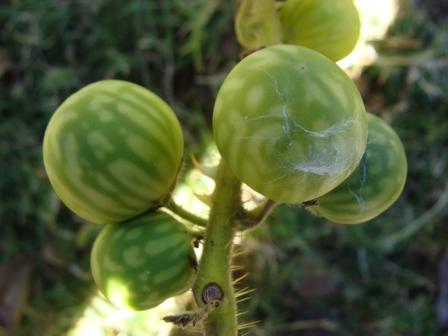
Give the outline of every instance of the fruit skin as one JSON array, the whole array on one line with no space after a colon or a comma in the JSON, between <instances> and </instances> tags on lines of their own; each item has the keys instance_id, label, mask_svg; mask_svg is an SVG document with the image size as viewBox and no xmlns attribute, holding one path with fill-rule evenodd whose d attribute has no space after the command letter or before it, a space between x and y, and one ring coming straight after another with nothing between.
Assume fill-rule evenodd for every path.
<instances>
[{"instance_id":1,"label":"fruit skin","mask_svg":"<svg viewBox=\"0 0 448 336\"><path fill-rule=\"evenodd\" d=\"M235 30L237 38L240 44L249 50L255 50L262 47L278 44L281 40L282 31L279 19L277 13L276 3L275 0L242 0L238 8L235 19Z\"/></svg>"},{"instance_id":2,"label":"fruit skin","mask_svg":"<svg viewBox=\"0 0 448 336\"><path fill-rule=\"evenodd\" d=\"M134 217L154 206L169 193L176 179L183 155L183 137L181 128L175 114L165 102L153 93L138 85L128 82L116 80L104 80L89 85L70 96L56 111L48 124L43 141L43 159L50 182L59 198L74 212L83 219L98 224L119 222Z\"/></svg>"},{"instance_id":3,"label":"fruit skin","mask_svg":"<svg viewBox=\"0 0 448 336\"><path fill-rule=\"evenodd\" d=\"M168 298L183 293L191 287L195 277L195 268L196 258L192 248L191 239L181 223L168 214L159 210L155 212L145 214L123 223L117 223L105 226L100 233L93 246L91 257L91 267L93 278L99 290L114 304L119 307L132 310L145 310L156 306Z\"/></svg>"},{"instance_id":4,"label":"fruit skin","mask_svg":"<svg viewBox=\"0 0 448 336\"><path fill-rule=\"evenodd\" d=\"M240 180L256 191L278 202L291 203L298 203L319 197L335 187L351 174L364 152L367 135L366 113L362 99L355 85L336 64L317 52L299 46L284 45L265 48L250 55L237 64L225 80L218 93L214 109L213 120L214 137L221 155L232 171Z\"/></svg>"},{"instance_id":5,"label":"fruit skin","mask_svg":"<svg viewBox=\"0 0 448 336\"><path fill-rule=\"evenodd\" d=\"M403 190L407 173L407 162L405 152L401 141L396 133L384 120L368 113L368 140L365 153L359 165L349 178L336 188L318 199L318 206L308 208L313 213L334 222L344 224L355 224L367 221L379 215L391 206L397 199Z\"/></svg>"},{"instance_id":6,"label":"fruit skin","mask_svg":"<svg viewBox=\"0 0 448 336\"><path fill-rule=\"evenodd\" d=\"M339 60L346 56L352 51L356 44L359 37L361 24L358 12L352 0L287 0L282 7L279 14L283 29L283 42L285 43L301 45L315 50L335 61Z\"/></svg>"}]
</instances>

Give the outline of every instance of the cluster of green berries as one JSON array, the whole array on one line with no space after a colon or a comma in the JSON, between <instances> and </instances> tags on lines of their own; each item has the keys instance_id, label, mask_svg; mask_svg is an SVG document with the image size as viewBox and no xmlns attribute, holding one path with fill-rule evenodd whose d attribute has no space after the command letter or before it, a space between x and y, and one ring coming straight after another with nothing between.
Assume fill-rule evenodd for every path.
<instances>
[{"instance_id":1,"label":"cluster of green berries","mask_svg":"<svg viewBox=\"0 0 448 336\"><path fill-rule=\"evenodd\" d=\"M298 204L313 201L311 212L338 223L360 223L379 215L397 199L403 189L407 170L406 158L400 139L384 121L366 112L361 96L353 81L333 62L352 51L359 33L359 19L351 0L289 0L275 10L275 21L269 26L237 26L238 38L248 46L259 46L261 30L272 34L276 28L283 44L268 47L254 52L237 64L225 79L217 95L213 113L213 133L222 159L235 176L248 186L272 200L281 203ZM99 289L109 300L120 307L141 310L156 306L164 300L188 290L194 282L197 262L192 245L193 238L181 222L163 209L163 205L175 187L183 156L183 137L181 128L174 112L162 99L139 85L119 80L105 80L88 85L72 95L58 108L48 124L43 143L44 165L54 190L67 207L83 219L104 226L94 244L91 257L92 275ZM244 17L244 6L249 6L243 2L239 16Z\"/></svg>"}]
</instances>

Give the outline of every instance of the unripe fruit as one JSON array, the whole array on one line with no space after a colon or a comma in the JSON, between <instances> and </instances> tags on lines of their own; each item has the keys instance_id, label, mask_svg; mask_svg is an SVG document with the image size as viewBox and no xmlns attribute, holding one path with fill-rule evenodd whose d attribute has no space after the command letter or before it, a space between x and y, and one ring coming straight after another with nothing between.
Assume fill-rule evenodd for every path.
<instances>
[{"instance_id":1,"label":"unripe fruit","mask_svg":"<svg viewBox=\"0 0 448 336\"><path fill-rule=\"evenodd\" d=\"M362 99L355 85L337 65L317 52L298 46L285 45L265 48L250 55L237 64L225 80L218 94L214 108L213 123L214 137L221 155L232 171L238 178L256 191L276 201L287 203L300 203L323 195L341 183L356 167L364 152L367 135L366 115Z\"/></svg>"},{"instance_id":2,"label":"unripe fruit","mask_svg":"<svg viewBox=\"0 0 448 336\"><path fill-rule=\"evenodd\" d=\"M71 210L84 219L98 224L119 222L133 217L153 207L159 200L167 195L175 182L183 154L183 136L178 120L169 106L157 96L143 87L129 82L114 80L104 80L87 86L70 96L57 110L52 117L45 132L43 147L44 164L50 181L55 191L60 198Z\"/></svg>"},{"instance_id":3,"label":"unripe fruit","mask_svg":"<svg viewBox=\"0 0 448 336\"><path fill-rule=\"evenodd\" d=\"M277 11L277 6L275 0L242 0L235 17L235 30L238 41L244 47L250 50L255 50L262 47L278 44L281 39L281 27Z\"/></svg>"},{"instance_id":4,"label":"unripe fruit","mask_svg":"<svg viewBox=\"0 0 448 336\"><path fill-rule=\"evenodd\" d=\"M405 152L400 139L391 127L381 119L369 113L368 118L368 140L365 153L359 165L349 178L336 188L318 199L318 206L308 208L310 211L331 221L344 224L353 224L365 222L379 215L387 209L397 200L403 189L406 180L407 170L407 162Z\"/></svg>"},{"instance_id":5,"label":"unripe fruit","mask_svg":"<svg viewBox=\"0 0 448 336\"><path fill-rule=\"evenodd\" d=\"M358 12L352 0L287 0L282 7L280 13L280 18L283 28L283 42L285 43L301 45L315 50L336 61L346 56L352 51L356 44L360 33L360 20Z\"/></svg>"},{"instance_id":6,"label":"unripe fruit","mask_svg":"<svg viewBox=\"0 0 448 336\"><path fill-rule=\"evenodd\" d=\"M145 310L156 306L168 298L182 293L190 288L194 279L196 259L191 244L191 238L180 223L171 216L159 210L155 212L142 215L127 222L108 225L104 227L94 244L91 256L91 267L94 280L100 291L116 306L133 310Z\"/></svg>"}]
</instances>

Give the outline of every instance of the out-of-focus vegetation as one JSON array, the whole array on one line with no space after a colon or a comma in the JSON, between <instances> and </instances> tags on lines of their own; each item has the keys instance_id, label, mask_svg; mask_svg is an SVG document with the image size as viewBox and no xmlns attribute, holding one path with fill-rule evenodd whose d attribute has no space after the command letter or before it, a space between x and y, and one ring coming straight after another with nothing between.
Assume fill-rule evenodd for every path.
<instances>
[{"instance_id":1,"label":"out-of-focus vegetation","mask_svg":"<svg viewBox=\"0 0 448 336\"><path fill-rule=\"evenodd\" d=\"M46 123L57 106L71 93L88 83L105 78L125 79L139 83L156 92L172 105L182 122L187 142L187 152L201 153L210 135L211 114L215 93L223 78L240 56L233 30L234 2L213 0L128 1L108 0L71 1L67 0L5 0L0 5L0 178L0 324L20 335L64 335L75 324L95 290L89 272L89 253L98 227L85 224L62 206L52 192L42 166L41 142ZM374 43L379 56L373 65L367 67L357 81L369 111L379 115L391 123L404 142L409 162L409 176L403 195L395 205L382 216L364 225L350 226L335 225L313 217L298 207L281 206L269 221L251 233L244 244L247 253L237 259L251 272L241 285L258 289L240 306L248 313L240 318L245 321L260 320L251 335L435 335L448 326L448 266L445 257L448 243L448 89L448 8L444 0L410 1L404 1L397 18L385 39ZM104 329L104 335L141 335L130 327L126 330Z\"/></svg>"}]
</instances>

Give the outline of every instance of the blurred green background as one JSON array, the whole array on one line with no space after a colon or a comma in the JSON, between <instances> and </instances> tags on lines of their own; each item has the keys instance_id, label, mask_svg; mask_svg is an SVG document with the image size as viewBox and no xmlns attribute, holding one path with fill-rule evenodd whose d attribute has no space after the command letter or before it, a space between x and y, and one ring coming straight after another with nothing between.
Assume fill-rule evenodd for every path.
<instances>
[{"instance_id":1,"label":"blurred green background","mask_svg":"<svg viewBox=\"0 0 448 336\"><path fill-rule=\"evenodd\" d=\"M201 155L210 139L211 112L215 95L224 77L240 57L241 50L234 36L233 24L236 2L212 0L2 0L0 8L0 335L68 335L82 317L103 321L97 329L82 335L162 335L158 320L149 321L147 315L128 315L120 327L112 326L106 318L115 314L101 302L91 301L96 292L90 276L89 253L98 228L84 223L65 208L53 194L42 166L41 143L46 123L59 104L69 95L88 83L105 78L125 79L138 83L156 92L172 106L182 123L186 140L186 152ZM250 273L240 286L258 289L240 307L246 314L241 317L242 322L259 321L249 335L444 335L448 326L448 5L446 0L402 0L397 16L384 38L369 42L376 54L372 62L363 68L356 80L369 111L381 116L393 125L405 145L409 164L409 175L403 194L394 206L381 216L363 225L342 227L311 216L298 207L280 206L268 222L246 236L243 245L246 253L237 259Z\"/></svg>"}]
</instances>

